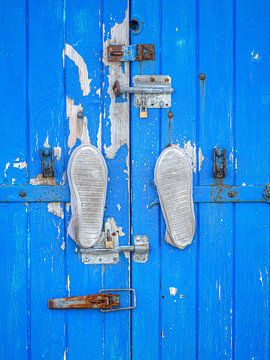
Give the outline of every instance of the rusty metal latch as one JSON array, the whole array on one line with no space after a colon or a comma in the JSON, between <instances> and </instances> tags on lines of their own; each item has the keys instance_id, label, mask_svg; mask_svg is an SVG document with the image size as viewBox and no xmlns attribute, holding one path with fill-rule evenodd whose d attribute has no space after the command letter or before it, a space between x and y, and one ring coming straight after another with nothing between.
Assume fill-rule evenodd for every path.
<instances>
[{"instance_id":1,"label":"rusty metal latch","mask_svg":"<svg viewBox=\"0 0 270 360\"><path fill-rule=\"evenodd\" d=\"M134 61L141 61L154 60L155 58L155 53L154 44L139 44L137 45L111 45L107 47L108 62L113 62Z\"/></svg>"},{"instance_id":2,"label":"rusty metal latch","mask_svg":"<svg viewBox=\"0 0 270 360\"><path fill-rule=\"evenodd\" d=\"M98 294L94 294L82 296L78 296L59 298L49 299L48 304L48 309L98 309L103 312L108 312L124 310L133 310L136 306L136 293L134 289L101 289ZM128 306L120 307L120 295L112 292L130 292L133 296L132 305Z\"/></svg>"},{"instance_id":3,"label":"rusty metal latch","mask_svg":"<svg viewBox=\"0 0 270 360\"><path fill-rule=\"evenodd\" d=\"M147 108L171 108L171 95L174 90L171 86L171 80L170 76L164 75L137 75L133 77L134 87L127 86L123 84L120 84L118 80L115 81L113 85L113 91L116 97L118 97L122 94L134 94L134 103L135 107L140 108L140 118L148 118Z\"/></svg>"}]
</instances>

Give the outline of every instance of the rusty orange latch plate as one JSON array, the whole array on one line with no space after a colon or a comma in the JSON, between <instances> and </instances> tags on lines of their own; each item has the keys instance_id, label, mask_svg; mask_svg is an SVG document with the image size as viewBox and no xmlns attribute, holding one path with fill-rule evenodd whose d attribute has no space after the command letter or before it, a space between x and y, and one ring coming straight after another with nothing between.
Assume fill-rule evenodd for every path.
<instances>
[{"instance_id":1,"label":"rusty orange latch plate","mask_svg":"<svg viewBox=\"0 0 270 360\"><path fill-rule=\"evenodd\" d=\"M98 293L100 294L95 294L83 296L79 296L67 297L61 298L49 299L48 304L49 309L98 309L107 310L111 311L114 308L120 306L120 295L116 294L106 294Z\"/></svg>"}]
</instances>

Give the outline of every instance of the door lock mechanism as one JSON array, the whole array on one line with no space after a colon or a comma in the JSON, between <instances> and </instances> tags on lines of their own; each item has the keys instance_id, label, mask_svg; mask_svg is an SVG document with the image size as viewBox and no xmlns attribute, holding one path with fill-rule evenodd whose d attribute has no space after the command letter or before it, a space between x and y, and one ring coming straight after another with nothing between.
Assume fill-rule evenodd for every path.
<instances>
[{"instance_id":1,"label":"door lock mechanism","mask_svg":"<svg viewBox=\"0 0 270 360\"><path fill-rule=\"evenodd\" d=\"M134 94L134 106L140 109L140 118L148 118L148 108L171 108L171 95L174 90L171 86L171 80L170 76L164 75L136 75L133 79L134 83L134 87L121 85L117 79L113 85L113 91L116 97L118 97L122 94Z\"/></svg>"},{"instance_id":2,"label":"door lock mechanism","mask_svg":"<svg viewBox=\"0 0 270 360\"><path fill-rule=\"evenodd\" d=\"M111 229L109 223L105 223L105 231L101 235L100 239L93 247L87 248L81 248L80 253L82 257L82 262L85 264L115 264L119 262L119 255L121 252L126 253L133 253L133 260L139 263L143 263L147 262L149 254L149 238L145 235L136 235L134 238L134 245L129 245L119 246L118 232Z\"/></svg>"}]
</instances>

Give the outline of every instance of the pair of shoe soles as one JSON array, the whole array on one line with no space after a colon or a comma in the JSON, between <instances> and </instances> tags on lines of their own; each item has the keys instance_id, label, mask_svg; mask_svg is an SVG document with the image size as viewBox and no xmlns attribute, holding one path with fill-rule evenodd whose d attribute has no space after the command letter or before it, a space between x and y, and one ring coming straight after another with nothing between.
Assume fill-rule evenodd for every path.
<instances>
[{"instance_id":1,"label":"pair of shoe soles","mask_svg":"<svg viewBox=\"0 0 270 360\"><path fill-rule=\"evenodd\" d=\"M99 240L102 230L107 188L107 184L108 172L106 163L100 151L95 147L91 145L81 145L75 149L69 161L68 170L68 176L71 195L71 204L72 216L69 228L69 233L71 236L81 248L87 248L91 247ZM165 241L181 250L191 243L194 235L195 227L193 198L192 197L192 171L190 162L184 152L176 146L171 146L164 149L157 160L155 168L155 182L159 196L161 206L166 225Z\"/></svg>"}]
</instances>

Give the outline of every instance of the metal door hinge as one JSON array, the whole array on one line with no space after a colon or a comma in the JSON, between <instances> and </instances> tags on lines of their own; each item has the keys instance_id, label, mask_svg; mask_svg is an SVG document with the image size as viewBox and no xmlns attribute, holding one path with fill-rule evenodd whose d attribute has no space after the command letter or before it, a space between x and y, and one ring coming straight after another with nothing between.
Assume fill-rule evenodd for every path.
<instances>
[{"instance_id":1,"label":"metal door hinge","mask_svg":"<svg viewBox=\"0 0 270 360\"><path fill-rule=\"evenodd\" d=\"M47 177L46 178L50 177L54 177L54 153L52 148L44 148L42 151L42 171L43 177Z\"/></svg>"},{"instance_id":2,"label":"metal door hinge","mask_svg":"<svg viewBox=\"0 0 270 360\"><path fill-rule=\"evenodd\" d=\"M124 310L133 310L136 306L136 293L134 289L101 289L98 294L94 294L82 296L76 296L59 298L49 299L48 304L48 309L98 309L103 312L108 312ZM120 307L120 294L114 292L127 292L133 295L132 305L128 306Z\"/></svg>"},{"instance_id":3,"label":"metal door hinge","mask_svg":"<svg viewBox=\"0 0 270 360\"><path fill-rule=\"evenodd\" d=\"M113 85L113 90L116 97L120 96L122 94L135 94L134 99L134 103L135 107L140 108L140 118L148 118L147 108L171 108L171 95L174 90L171 86L171 78L166 75L136 75L133 79L134 87L126 86L121 84L116 80Z\"/></svg>"},{"instance_id":4,"label":"metal door hinge","mask_svg":"<svg viewBox=\"0 0 270 360\"><path fill-rule=\"evenodd\" d=\"M154 60L155 58L155 53L154 44L139 44L137 45L111 45L107 47L108 62L113 62L134 61L141 61Z\"/></svg>"},{"instance_id":5,"label":"metal door hinge","mask_svg":"<svg viewBox=\"0 0 270 360\"><path fill-rule=\"evenodd\" d=\"M214 160L214 164L213 173L214 178L224 178L226 175L226 150L223 148L217 148L215 147L213 151Z\"/></svg>"}]
</instances>

